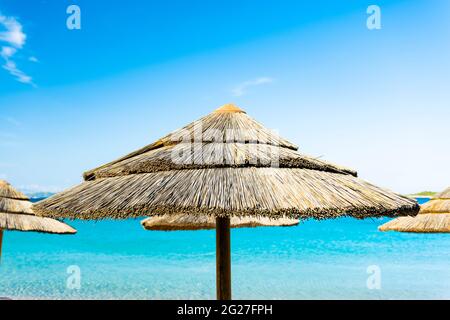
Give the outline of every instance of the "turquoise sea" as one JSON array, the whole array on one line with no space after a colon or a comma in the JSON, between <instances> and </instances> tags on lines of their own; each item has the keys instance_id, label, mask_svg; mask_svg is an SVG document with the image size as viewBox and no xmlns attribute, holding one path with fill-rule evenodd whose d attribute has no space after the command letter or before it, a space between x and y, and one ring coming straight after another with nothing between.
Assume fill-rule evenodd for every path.
<instances>
[{"instance_id":1,"label":"turquoise sea","mask_svg":"<svg viewBox=\"0 0 450 320\"><path fill-rule=\"evenodd\" d=\"M238 229L232 230L232 264L233 294L235 299L450 299L450 234L411 234L391 232L385 233L377 231L377 227L390 219L355 220L348 217L335 220L321 221L306 221L296 227L281 227ZM3 254L0 270L0 297L24 298L79 299L215 299L215 231L156 232L143 230L137 219L125 221L68 222L79 230L76 236L58 236L33 233L5 232ZM367 284L375 275L379 286L368 288Z\"/></svg>"}]
</instances>

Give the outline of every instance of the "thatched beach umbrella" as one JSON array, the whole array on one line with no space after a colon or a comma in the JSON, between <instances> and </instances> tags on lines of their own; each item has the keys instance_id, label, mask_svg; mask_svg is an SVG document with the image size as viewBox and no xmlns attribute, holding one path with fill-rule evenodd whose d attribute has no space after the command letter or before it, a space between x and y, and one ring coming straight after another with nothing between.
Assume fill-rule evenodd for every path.
<instances>
[{"instance_id":1,"label":"thatched beach umbrella","mask_svg":"<svg viewBox=\"0 0 450 320\"><path fill-rule=\"evenodd\" d=\"M147 230L156 231L170 231L193 230L199 230L216 229L216 220L213 216L207 215L174 214L166 214L166 215L151 217L141 221L142 226ZM263 227L279 226L280 227L295 226L299 224L299 220L297 219L285 218L273 219L266 217L230 217L230 228L240 228Z\"/></svg>"},{"instance_id":2,"label":"thatched beach umbrella","mask_svg":"<svg viewBox=\"0 0 450 320\"><path fill-rule=\"evenodd\" d=\"M76 230L60 221L49 218L37 217L33 212L31 207L32 205L28 198L22 193L16 190L8 183L6 181L0 180L0 257L1 259L1 254L3 235L3 230L28 231L32 231L44 233L63 234L72 234L76 233Z\"/></svg>"},{"instance_id":3,"label":"thatched beach umbrella","mask_svg":"<svg viewBox=\"0 0 450 320\"><path fill-rule=\"evenodd\" d=\"M297 146L282 138L247 115L244 111L233 105L225 105L212 113L174 132L143 148L117 160L85 173L85 182L35 205L35 211L42 216L87 219L122 218L181 214L190 215L210 215L216 219L217 298L222 299L231 299L230 217L257 217L305 219L310 218L322 219L349 216L358 218L388 216L415 215L419 209L418 204L413 200L380 188L358 178L354 171L298 153Z\"/></svg>"},{"instance_id":4,"label":"thatched beach umbrella","mask_svg":"<svg viewBox=\"0 0 450 320\"><path fill-rule=\"evenodd\" d=\"M401 217L388 222L379 227L379 231L393 231L417 233L450 233L450 188L447 188L446 190L436 195L429 201L421 206L419 214L414 217Z\"/></svg>"}]
</instances>

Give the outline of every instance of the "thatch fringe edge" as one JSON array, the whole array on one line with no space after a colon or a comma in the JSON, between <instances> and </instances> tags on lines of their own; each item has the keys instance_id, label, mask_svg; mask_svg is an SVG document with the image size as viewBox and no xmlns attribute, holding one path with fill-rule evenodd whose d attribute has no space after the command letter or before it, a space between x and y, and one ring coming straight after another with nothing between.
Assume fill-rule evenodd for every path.
<instances>
[{"instance_id":1,"label":"thatch fringe edge","mask_svg":"<svg viewBox=\"0 0 450 320\"><path fill-rule=\"evenodd\" d=\"M300 210L293 208L288 209L268 210L255 209L241 210L230 212L226 209L214 208L207 208L185 207L178 208L174 206L137 207L132 211L124 212L120 210L105 209L95 210L88 210L77 213L67 209L55 209L49 210L42 207L38 203L32 206L34 211L38 216L57 218L62 218L86 220L123 219L144 217L159 216L167 214L199 214L217 217L266 217L274 219L281 218L289 218L303 220L314 219L318 220L339 218L340 217L351 217L359 219L364 219L370 217L385 217L413 216L417 214L420 208L418 204L409 205L405 205L393 210L377 207L353 208L355 207L341 209L339 208L331 208L329 209L319 208Z\"/></svg>"},{"instance_id":2,"label":"thatch fringe edge","mask_svg":"<svg viewBox=\"0 0 450 320\"><path fill-rule=\"evenodd\" d=\"M269 164L263 164L259 163L255 164L218 164L214 165L200 164L191 164L187 165L181 164L174 164L164 161L156 161L150 165L144 166L139 170L124 170L119 173L110 174L107 172L87 172L83 174L83 179L86 181L91 181L103 178L107 178L137 174L144 174L157 172L172 171L187 170L210 169L241 168L247 168L251 167L260 168L287 168L304 169L348 175L358 177L357 172L349 169L334 167L333 165L325 164L321 166L308 161L302 161L298 159L288 161L280 160L279 166L273 166Z\"/></svg>"}]
</instances>

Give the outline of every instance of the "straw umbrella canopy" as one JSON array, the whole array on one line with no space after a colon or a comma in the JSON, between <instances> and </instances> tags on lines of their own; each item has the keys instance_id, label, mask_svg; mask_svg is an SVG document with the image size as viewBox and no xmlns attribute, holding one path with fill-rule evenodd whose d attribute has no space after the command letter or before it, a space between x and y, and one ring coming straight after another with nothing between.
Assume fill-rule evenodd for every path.
<instances>
[{"instance_id":1,"label":"straw umbrella canopy","mask_svg":"<svg viewBox=\"0 0 450 320\"><path fill-rule=\"evenodd\" d=\"M151 217L141 221L141 225L147 230L156 231L171 231L194 230L201 230L216 229L216 220L213 216L207 215L170 214L165 214L167 215ZM273 219L266 217L261 217L257 218L253 217L230 217L230 228L240 228L263 227L278 226L280 227L295 226L299 224L299 219L285 218Z\"/></svg>"},{"instance_id":2,"label":"straw umbrella canopy","mask_svg":"<svg viewBox=\"0 0 450 320\"><path fill-rule=\"evenodd\" d=\"M1 257L1 253L3 234L3 230L28 231L32 231L45 233L62 234L72 234L76 233L76 230L66 224L54 219L35 216L31 207L32 205L28 198L22 193L13 188L10 184L0 179L0 259Z\"/></svg>"},{"instance_id":3,"label":"straw umbrella canopy","mask_svg":"<svg viewBox=\"0 0 450 320\"><path fill-rule=\"evenodd\" d=\"M450 187L438 194L437 194L429 201L421 206L419 214L415 217L401 217L388 222L379 227L379 231L393 231L417 233L450 233Z\"/></svg>"},{"instance_id":4,"label":"straw umbrella canopy","mask_svg":"<svg viewBox=\"0 0 450 320\"><path fill-rule=\"evenodd\" d=\"M231 299L230 248L230 217L257 217L305 219L310 218L322 219L349 216L359 218L387 216L415 215L419 209L417 202L374 185L358 178L355 171L299 153L296 145L282 138L253 119L235 105L228 104L147 146L114 161L84 173L85 182L45 200L35 205L35 211L40 215L51 217L64 217L84 219L122 218L182 214L196 216L210 215L216 219L217 294L219 299Z\"/></svg>"}]
</instances>

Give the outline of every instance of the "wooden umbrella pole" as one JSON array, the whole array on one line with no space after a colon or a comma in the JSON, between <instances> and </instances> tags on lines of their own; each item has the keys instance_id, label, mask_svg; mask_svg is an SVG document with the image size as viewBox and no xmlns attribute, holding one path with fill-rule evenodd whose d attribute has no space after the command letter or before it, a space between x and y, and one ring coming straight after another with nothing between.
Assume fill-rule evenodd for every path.
<instances>
[{"instance_id":1,"label":"wooden umbrella pole","mask_svg":"<svg viewBox=\"0 0 450 320\"><path fill-rule=\"evenodd\" d=\"M3 234L3 230L1 228L0 231L0 262L1 264L2 249Z\"/></svg>"},{"instance_id":2,"label":"wooden umbrella pole","mask_svg":"<svg viewBox=\"0 0 450 320\"><path fill-rule=\"evenodd\" d=\"M231 300L231 257L230 234L230 218L226 217L224 218L216 218L216 276L217 296L217 300Z\"/></svg>"}]
</instances>

